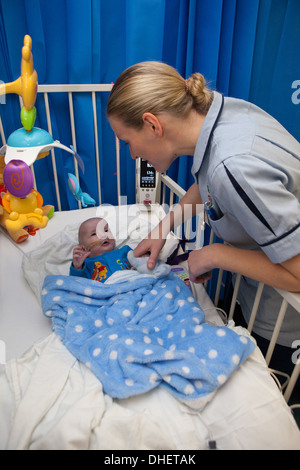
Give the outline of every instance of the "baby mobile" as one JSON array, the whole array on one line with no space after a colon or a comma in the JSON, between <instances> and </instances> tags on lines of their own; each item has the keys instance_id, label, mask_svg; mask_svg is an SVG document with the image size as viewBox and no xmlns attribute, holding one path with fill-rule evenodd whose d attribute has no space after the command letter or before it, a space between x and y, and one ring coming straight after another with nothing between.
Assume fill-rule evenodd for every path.
<instances>
[{"instance_id":1,"label":"baby mobile","mask_svg":"<svg viewBox=\"0 0 300 470\"><path fill-rule=\"evenodd\" d=\"M33 64L32 41L30 36L26 34L22 50L21 69L21 75L16 81L0 85L0 94L16 93L22 97L23 105L21 112L21 122L23 127L13 132L9 137L6 144L0 149L0 225L4 227L14 241L20 243L26 241L30 235L34 235L37 230L45 228L54 211L54 207L49 205L43 206L43 199L40 193L34 189L34 178L30 167L35 161L48 155L51 148L58 147L74 155L83 171L83 163L73 148L65 146L58 141L54 141L52 137L47 131L34 127L36 116L35 103L38 85L38 76Z\"/></svg>"}]
</instances>

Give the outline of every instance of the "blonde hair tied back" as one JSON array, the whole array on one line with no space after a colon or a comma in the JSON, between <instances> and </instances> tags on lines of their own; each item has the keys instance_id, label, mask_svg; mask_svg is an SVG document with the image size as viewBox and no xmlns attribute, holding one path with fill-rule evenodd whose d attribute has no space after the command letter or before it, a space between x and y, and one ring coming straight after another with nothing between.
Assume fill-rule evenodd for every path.
<instances>
[{"instance_id":1,"label":"blonde hair tied back","mask_svg":"<svg viewBox=\"0 0 300 470\"><path fill-rule=\"evenodd\" d=\"M127 125L139 129L143 126L143 121L142 117L145 112L149 112L158 115L162 113L169 113L179 116L184 116L193 108L202 114L206 114L211 104L213 98L213 94L206 85L203 75L199 73L192 74L189 79L185 80L174 68L164 63L148 61L133 65L120 74L113 87L108 100L107 109L107 117L114 116L119 118Z\"/></svg>"},{"instance_id":2,"label":"blonde hair tied back","mask_svg":"<svg viewBox=\"0 0 300 470\"><path fill-rule=\"evenodd\" d=\"M200 73L193 73L189 79L187 79L188 93L192 96L193 100L193 107L198 110L202 114L206 114L210 108L213 98L213 94L211 90L207 87L205 77Z\"/></svg>"}]
</instances>

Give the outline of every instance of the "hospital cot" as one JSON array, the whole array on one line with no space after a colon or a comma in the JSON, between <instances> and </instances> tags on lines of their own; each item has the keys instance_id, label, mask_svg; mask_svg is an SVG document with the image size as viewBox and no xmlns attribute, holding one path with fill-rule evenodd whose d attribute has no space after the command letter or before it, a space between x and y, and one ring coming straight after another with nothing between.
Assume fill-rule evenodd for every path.
<instances>
[{"instance_id":1,"label":"hospital cot","mask_svg":"<svg viewBox=\"0 0 300 470\"><path fill-rule=\"evenodd\" d=\"M300 294L293 294L279 290L283 300L266 359L258 348L243 362L225 383L209 399L201 409L194 409L176 399L160 386L142 394L122 399L114 398L103 392L99 381L86 365L77 360L66 348L60 339L51 329L51 322L43 315L40 303L41 290L46 275L67 274L73 245L75 245L79 223L90 216L99 215L108 219L114 227L116 239L136 243L164 216L165 210L183 196L185 191L167 175L159 175L159 187L157 203L146 205L138 201L134 204L122 204L120 144L112 138L110 152L115 154L117 171L116 180L118 205L101 204L101 182L105 176L101 171L100 160L106 157L99 154L99 138L102 122L97 109L98 96L109 92L111 85L40 85L38 92L43 101L48 131L51 135L56 111L50 96L60 94L68 107L73 148L77 149L77 137L80 132L80 116L75 116L73 104L77 94L89 96L94 127L95 155L91 155L89 163L97 174L98 196L95 207L83 208L79 200L77 209L63 211L60 196L61 187L56 168L56 151L51 150L51 158L56 199L56 211L46 227L22 244L14 244L3 230L0 235L1 268L1 304L0 327L1 352L0 379L0 447L4 449L168 449L209 449L212 445L220 449L300 449L300 433L288 403L300 370L300 363L296 364L292 376L288 378L283 390L268 367L286 309L289 303L300 312ZM208 286L188 284L204 313L206 322L216 327L224 325L238 333L250 336L263 286L259 286L247 332L234 324L233 315L239 284L239 276L236 281L228 315L219 309L218 305L224 277L220 271L212 300L206 291ZM161 257L165 260L177 250L182 226L168 239ZM204 218L201 212L196 219L197 227L193 248L200 249L203 242ZM187 274L186 261L175 267ZM188 240L191 227L188 223L183 231ZM0 120L0 132L4 145L6 137ZM74 159L74 172L80 181L78 165ZM214 235L211 231L209 243L213 243ZM105 120L105 112L101 112L101 119ZM37 189L43 194L43 187Z\"/></svg>"}]
</instances>

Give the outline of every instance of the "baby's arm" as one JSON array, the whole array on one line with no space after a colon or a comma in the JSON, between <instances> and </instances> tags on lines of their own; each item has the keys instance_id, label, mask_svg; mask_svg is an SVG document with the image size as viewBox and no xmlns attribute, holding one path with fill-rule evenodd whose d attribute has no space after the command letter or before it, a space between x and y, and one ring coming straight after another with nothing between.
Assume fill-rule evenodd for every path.
<instances>
[{"instance_id":1,"label":"baby's arm","mask_svg":"<svg viewBox=\"0 0 300 470\"><path fill-rule=\"evenodd\" d=\"M86 250L84 246L83 245L79 245L75 247L73 251L73 267L77 270L81 270L85 261L85 259L89 256L90 252Z\"/></svg>"}]
</instances>

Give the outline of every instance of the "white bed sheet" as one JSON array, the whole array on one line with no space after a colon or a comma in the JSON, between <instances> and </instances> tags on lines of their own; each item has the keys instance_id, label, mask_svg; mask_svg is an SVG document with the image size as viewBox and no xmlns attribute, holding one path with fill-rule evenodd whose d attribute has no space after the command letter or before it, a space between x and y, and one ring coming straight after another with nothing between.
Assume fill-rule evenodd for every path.
<instances>
[{"instance_id":1,"label":"white bed sheet","mask_svg":"<svg viewBox=\"0 0 300 470\"><path fill-rule=\"evenodd\" d=\"M102 392L101 384L85 365L77 361L67 350L54 333L43 341L35 345L20 359L10 361L0 375L0 449L65 450L69 449L138 450L195 450L208 449L209 441L215 441L217 449L236 450L293 450L300 450L300 433L289 409L268 372L258 349L249 358L224 385L200 413L179 402L165 390L160 387L140 396L122 400L113 400Z\"/></svg>"},{"instance_id":2,"label":"white bed sheet","mask_svg":"<svg viewBox=\"0 0 300 470\"><path fill-rule=\"evenodd\" d=\"M0 237L1 264L0 268L1 294L0 334L1 344L6 346L6 364L0 367L0 448L23 449L199 449L207 449L209 440L215 440L219 449L300 449L300 433L290 411L267 369L259 349L243 364L200 414L177 401L163 389L157 388L146 394L125 400L113 400L102 393L101 384L87 368L73 357L51 331L49 320L43 316L37 295L29 288L20 266L48 240L57 236L60 230L69 236L69 229L75 233L74 215L77 223L92 215L94 211L88 210L55 215L46 229L41 231L27 244L16 246L1 232ZM201 285L199 304L212 315L212 323L223 324L217 314L211 309L213 305ZM146 212L143 229L148 230L148 216ZM156 225L156 217L150 222Z\"/></svg>"}]
</instances>

